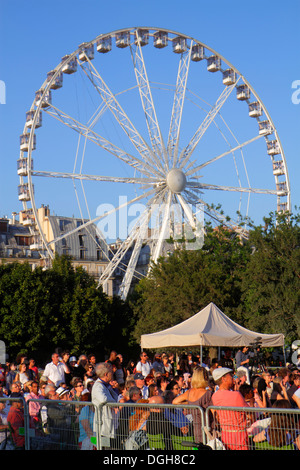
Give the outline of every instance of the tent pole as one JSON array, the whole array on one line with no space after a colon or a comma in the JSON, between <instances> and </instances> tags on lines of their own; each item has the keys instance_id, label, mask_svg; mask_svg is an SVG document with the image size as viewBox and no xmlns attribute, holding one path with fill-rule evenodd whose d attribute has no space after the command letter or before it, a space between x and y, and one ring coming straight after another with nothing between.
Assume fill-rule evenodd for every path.
<instances>
[{"instance_id":1,"label":"tent pole","mask_svg":"<svg viewBox=\"0 0 300 470\"><path fill-rule=\"evenodd\" d=\"M285 348L283 344L283 353L284 363L284 367L286 367L286 359Z\"/></svg>"},{"instance_id":2,"label":"tent pole","mask_svg":"<svg viewBox=\"0 0 300 470\"><path fill-rule=\"evenodd\" d=\"M200 357L201 367L203 363L203 352L202 345L200 345Z\"/></svg>"}]
</instances>

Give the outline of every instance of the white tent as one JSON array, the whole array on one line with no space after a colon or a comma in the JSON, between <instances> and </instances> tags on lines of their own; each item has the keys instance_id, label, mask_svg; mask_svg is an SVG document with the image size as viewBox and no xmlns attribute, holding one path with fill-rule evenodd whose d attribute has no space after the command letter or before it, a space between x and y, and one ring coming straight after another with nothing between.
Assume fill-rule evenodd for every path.
<instances>
[{"instance_id":1,"label":"white tent","mask_svg":"<svg viewBox=\"0 0 300 470\"><path fill-rule=\"evenodd\" d=\"M284 347L284 334L262 334L248 330L234 322L223 313L214 303L210 304L193 316L179 324L159 332L147 334L141 336L141 348L155 349L156 348L162 348L174 346L178 347L197 346L222 346L235 347L248 346L259 338L261 346L266 347Z\"/></svg>"}]
</instances>

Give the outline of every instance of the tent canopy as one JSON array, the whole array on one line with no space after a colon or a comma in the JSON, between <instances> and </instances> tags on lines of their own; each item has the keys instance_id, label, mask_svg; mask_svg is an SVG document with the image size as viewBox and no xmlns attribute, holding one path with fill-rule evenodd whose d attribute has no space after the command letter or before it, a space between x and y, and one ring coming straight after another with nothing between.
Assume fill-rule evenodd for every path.
<instances>
[{"instance_id":1,"label":"tent canopy","mask_svg":"<svg viewBox=\"0 0 300 470\"><path fill-rule=\"evenodd\" d=\"M223 313L213 302L206 306L206 307L190 318L177 325L159 332L147 334L141 336L141 349L146 348L151 349L175 346L179 347L196 346L218 346L237 347L248 346L256 341L259 336L260 344L264 347L284 347L284 334L262 334L248 330L234 322Z\"/></svg>"}]
</instances>

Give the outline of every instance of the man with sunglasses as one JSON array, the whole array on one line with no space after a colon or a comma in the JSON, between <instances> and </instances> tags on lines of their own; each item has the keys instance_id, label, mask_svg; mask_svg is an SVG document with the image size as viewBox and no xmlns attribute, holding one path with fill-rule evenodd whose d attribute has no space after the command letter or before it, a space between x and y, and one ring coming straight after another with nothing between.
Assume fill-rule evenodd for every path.
<instances>
[{"instance_id":1,"label":"man with sunglasses","mask_svg":"<svg viewBox=\"0 0 300 470\"><path fill-rule=\"evenodd\" d=\"M145 379L148 375L150 375L153 369L152 363L149 360L147 353L143 352L140 355L140 360L137 364L136 367L136 371L137 373L141 373Z\"/></svg>"}]
</instances>

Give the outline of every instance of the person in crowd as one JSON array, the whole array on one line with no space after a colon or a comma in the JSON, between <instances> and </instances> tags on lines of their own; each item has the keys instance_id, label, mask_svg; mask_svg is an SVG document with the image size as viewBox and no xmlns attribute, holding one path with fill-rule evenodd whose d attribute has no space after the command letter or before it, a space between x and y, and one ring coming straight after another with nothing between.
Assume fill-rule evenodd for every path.
<instances>
[{"instance_id":1,"label":"person in crowd","mask_svg":"<svg viewBox=\"0 0 300 470\"><path fill-rule=\"evenodd\" d=\"M162 374L166 373L165 372L164 366L161 360L161 354L157 353L154 356L153 360L153 364L152 364L154 372L159 372Z\"/></svg>"},{"instance_id":2,"label":"person in crowd","mask_svg":"<svg viewBox=\"0 0 300 470\"><path fill-rule=\"evenodd\" d=\"M134 360L130 359L127 364L126 369L125 367L126 373L126 377L131 376L129 375L134 375L134 374L136 371L136 364ZM147 356L146 353L145 356ZM139 371L140 372L142 373L143 372Z\"/></svg>"},{"instance_id":3,"label":"person in crowd","mask_svg":"<svg viewBox=\"0 0 300 470\"><path fill-rule=\"evenodd\" d=\"M96 369L97 379L93 386L91 398L92 398L92 403L97 407L106 403L117 403L118 397L110 385L113 375L113 370L112 365L108 362L104 362L97 364ZM100 434L102 439L106 442L115 438L117 425L117 416L113 408L104 407L103 410ZM93 431L96 432L97 423L95 418L94 423Z\"/></svg>"},{"instance_id":4,"label":"person in crowd","mask_svg":"<svg viewBox=\"0 0 300 470\"><path fill-rule=\"evenodd\" d=\"M246 383L247 383L247 375L245 371L246 370L240 369L234 374L234 388L235 390L239 390L240 386Z\"/></svg>"},{"instance_id":5,"label":"person in crowd","mask_svg":"<svg viewBox=\"0 0 300 470\"><path fill-rule=\"evenodd\" d=\"M183 436L182 437L187 435L189 431L190 423L189 419L187 417L182 408L170 408L166 407L164 410L164 415L165 419L174 425L174 427L179 429L181 432L175 435ZM163 395L165 405L166 404L173 404L173 400L175 399L175 393L171 390L166 390Z\"/></svg>"},{"instance_id":6,"label":"person in crowd","mask_svg":"<svg viewBox=\"0 0 300 470\"><path fill-rule=\"evenodd\" d=\"M144 376L140 373L136 373L134 376L135 383L137 387L141 390L142 398L144 399L148 399L148 396L149 392L148 388L145 384L145 380Z\"/></svg>"},{"instance_id":7,"label":"person in crowd","mask_svg":"<svg viewBox=\"0 0 300 470\"><path fill-rule=\"evenodd\" d=\"M156 383L153 383L148 386L148 398L151 398L152 396L159 395L159 390Z\"/></svg>"},{"instance_id":8,"label":"person in crowd","mask_svg":"<svg viewBox=\"0 0 300 470\"><path fill-rule=\"evenodd\" d=\"M280 413L272 413L270 423L268 427L264 429L253 438L254 443L258 443L261 442L265 444L263 448L276 450L289 450L287 449L296 450L300 450L300 437L299 433L297 434L295 427L295 422L292 422L291 416L284 412ZM290 409L291 406L289 401L285 399L281 399L273 402L272 408L286 410Z\"/></svg>"},{"instance_id":9,"label":"person in crowd","mask_svg":"<svg viewBox=\"0 0 300 470\"><path fill-rule=\"evenodd\" d=\"M30 380L32 376L29 371L28 366L26 362L23 362L19 365L18 370L18 371L14 380L21 383L22 389L24 388L24 384Z\"/></svg>"},{"instance_id":10,"label":"person in crowd","mask_svg":"<svg viewBox=\"0 0 300 470\"><path fill-rule=\"evenodd\" d=\"M253 386L250 385L245 382L246 383L241 384L238 390L241 393L249 407L254 407L255 403Z\"/></svg>"},{"instance_id":11,"label":"person in crowd","mask_svg":"<svg viewBox=\"0 0 300 470\"><path fill-rule=\"evenodd\" d=\"M164 375L169 378L173 377L172 376L173 370L171 363L169 362L169 358L167 354L165 353L163 353L161 357L162 362L164 369Z\"/></svg>"},{"instance_id":12,"label":"person in crowd","mask_svg":"<svg viewBox=\"0 0 300 470\"><path fill-rule=\"evenodd\" d=\"M246 372L247 378L247 383L250 383L249 364L250 363L249 348L245 346L238 350L238 351L235 357L236 365L236 370L243 370Z\"/></svg>"},{"instance_id":13,"label":"person in crowd","mask_svg":"<svg viewBox=\"0 0 300 470\"><path fill-rule=\"evenodd\" d=\"M258 377L253 381L254 397L254 406L262 408L266 408L271 406L271 403L269 397L267 393L267 385L263 377Z\"/></svg>"},{"instance_id":14,"label":"person in crowd","mask_svg":"<svg viewBox=\"0 0 300 470\"><path fill-rule=\"evenodd\" d=\"M78 420L79 422L79 434L78 445L80 450L96 450L95 442L96 434L93 430L94 416L94 408L90 404L86 404L88 405L82 407L80 411ZM91 402L91 393L86 391L81 395L80 400L82 402Z\"/></svg>"},{"instance_id":15,"label":"person in crowd","mask_svg":"<svg viewBox=\"0 0 300 470\"><path fill-rule=\"evenodd\" d=\"M221 440L225 447L230 450L249 450L249 443L247 429L247 417L245 412L241 411L221 410L216 411L221 428ZM213 373L213 378L219 389L212 394L212 405L218 407L246 407L248 406L242 394L238 391L233 390L234 385L233 372L231 369L225 368L217 368Z\"/></svg>"},{"instance_id":16,"label":"person in crowd","mask_svg":"<svg viewBox=\"0 0 300 470\"><path fill-rule=\"evenodd\" d=\"M234 370L234 362L232 358L232 351L230 348L226 348L224 352L224 356L220 359L219 364L222 367L228 368L232 370Z\"/></svg>"},{"instance_id":17,"label":"person in crowd","mask_svg":"<svg viewBox=\"0 0 300 470\"><path fill-rule=\"evenodd\" d=\"M265 381L267 386L266 391L268 395L269 400L270 400L273 389L273 378L271 372L268 370L262 372L261 376Z\"/></svg>"},{"instance_id":18,"label":"person in crowd","mask_svg":"<svg viewBox=\"0 0 300 470\"><path fill-rule=\"evenodd\" d=\"M10 407L5 401L0 401L0 450L2 450L6 448L7 442L7 437L9 428L7 418Z\"/></svg>"},{"instance_id":19,"label":"person in crowd","mask_svg":"<svg viewBox=\"0 0 300 470\"><path fill-rule=\"evenodd\" d=\"M166 391L172 391L173 395L174 393L174 398L180 394L181 389L177 381L173 379L167 384Z\"/></svg>"},{"instance_id":20,"label":"person in crowd","mask_svg":"<svg viewBox=\"0 0 300 470\"><path fill-rule=\"evenodd\" d=\"M289 401L289 397L288 396L286 387L282 377L276 376L273 380L273 388L272 393L270 398L271 406L275 403L275 401L282 399L285 399Z\"/></svg>"},{"instance_id":21,"label":"person in crowd","mask_svg":"<svg viewBox=\"0 0 300 470\"><path fill-rule=\"evenodd\" d=\"M189 362L188 363L188 358L186 353L183 353L180 357L177 367L177 372L179 372L179 370L182 374L186 373L190 373Z\"/></svg>"},{"instance_id":22,"label":"person in crowd","mask_svg":"<svg viewBox=\"0 0 300 470\"><path fill-rule=\"evenodd\" d=\"M70 370L68 366L65 362L60 361L58 352L54 352L52 355L52 362L51 362L47 364L43 373L43 376L47 378L48 379L48 383L53 383L57 388L61 382L65 382L65 374L69 374Z\"/></svg>"},{"instance_id":23,"label":"person in crowd","mask_svg":"<svg viewBox=\"0 0 300 470\"><path fill-rule=\"evenodd\" d=\"M33 380L35 380L35 381L39 379L39 373L38 368L36 364L36 362L34 358L30 358L32 359L29 359L29 367L28 365L29 370L31 370L33 374Z\"/></svg>"},{"instance_id":24,"label":"person in crowd","mask_svg":"<svg viewBox=\"0 0 300 470\"><path fill-rule=\"evenodd\" d=\"M113 350L110 353L109 357L105 362L112 364L113 364L117 357L117 351Z\"/></svg>"},{"instance_id":25,"label":"person in crowd","mask_svg":"<svg viewBox=\"0 0 300 470\"><path fill-rule=\"evenodd\" d=\"M182 394L177 395L173 400L173 404L182 404L195 405L205 410L212 404L212 398L213 392L208 387L209 375L207 369L201 366L199 366L194 369L191 381L191 388ZM201 413L196 409L192 409L191 413L193 417L194 434L196 442L201 444L203 441L202 430ZM210 418L212 422L212 415Z\"/></svg>"},{"instance_id":26,"label":"person in crowd","mask_svg":"<svg viewBox=\"0 0 300 470\"><path fill-rule=\"evenodd\" d=\"M12 383L15 381L17 373L17 367L15 362L11 362L7 371L5 378L6 385L10 393L12 390Z\"/></svg>"},{"instance_id":27,"label":"person in crowd","mask_svg":"<svg viewBox=\"0 0 300 470\"><path fill-rule=\"evenodd\" d=\"M13 398L7 417L7 421L10 427L11 431L12 439L15 446L16 450L25 450L25 436L19 432L24 426L24 418L23 395L20 393L13 392L10 397Z\"/></svg>"},{"instance_id":28,"label":"person in crowd","mask_svg":"<svg viewBox=\"0 0 300 470\"><path fill-rule=\"evenodd\" d=\"M80 398L84 389L83 381L78 377L75 377L72 381L73 388L71 390L71 396L73 401L80 401Z\"/></svg>"},{"instance_id":29,"label":"person in crowd","mask_svg":"<svg viewBox=\"0 0 300 470\"><path fill-rule=\"evenodd\" d=\"M29 400L28 407L30 419L30 427L35 428L37 427L40 421L39 416L41 405L39 401L35 401L43 398L41 394L39 392L39 385L38 381L32 381L29 387L29 391L31 391L25 397L26 402L28 402Z\"/></svg>"},{"instance_id":30,"label":"person in crowd","mask_svg":"<svg viewBox=\"0 0 300 470\"><path fill-rule=\"evenodd\" d=\"M145 377L146 377L152 373L153 369L152 363L150 361L146 352L141 352L139 361L136 365L136 373L140 373Z\"/></svg>"},{"instance_id":31,"label":"person in crowd","mask_svg":"<svg viewBox=\"0 0 300 470\"><path fill-rule=\"evenodd\" d=\"M294 374L293 380L293 384L287 391L288 396L292 407L295 408L300 408L300 376L299 372L298 372Z\"/></svg>"}]
</instances>

